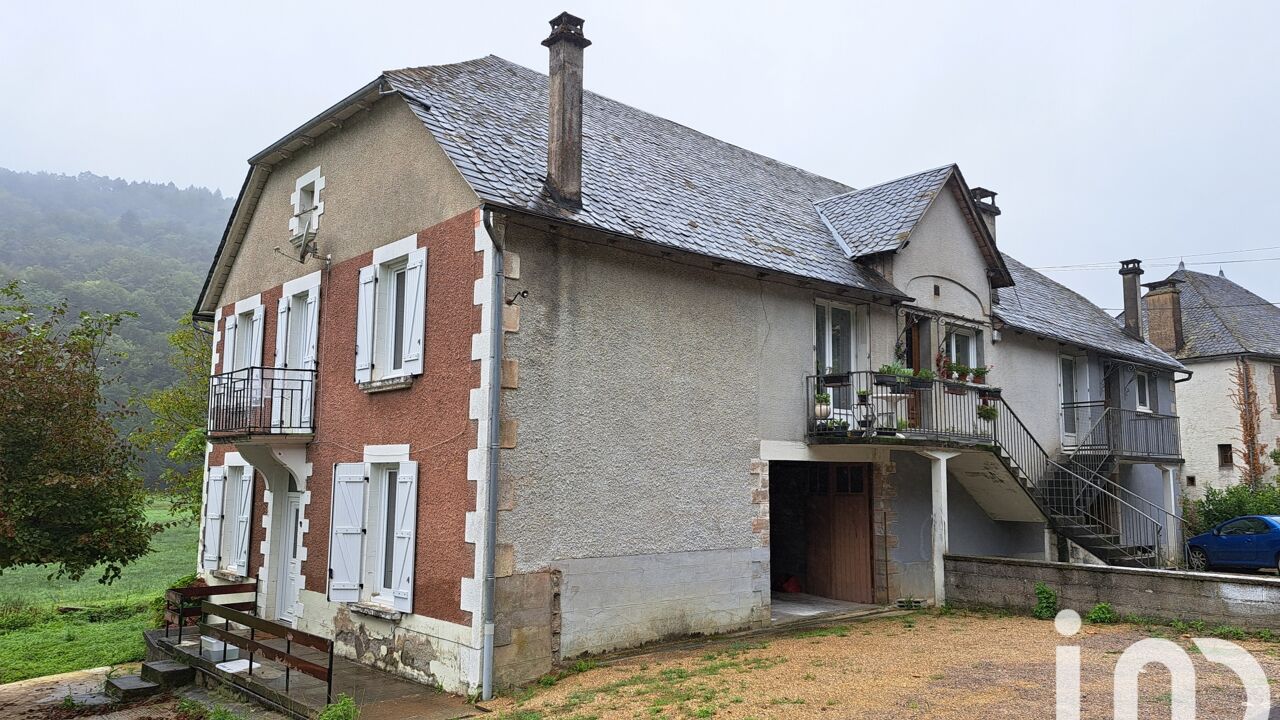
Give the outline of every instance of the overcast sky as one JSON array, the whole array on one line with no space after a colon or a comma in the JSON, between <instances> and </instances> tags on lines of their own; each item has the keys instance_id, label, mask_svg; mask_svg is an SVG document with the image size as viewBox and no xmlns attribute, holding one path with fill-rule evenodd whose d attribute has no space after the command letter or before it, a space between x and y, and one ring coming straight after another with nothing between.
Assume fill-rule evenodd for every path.
<instances>
[{"instance_id":1,"label":"overcast sky","mask_svg":"<svg viewBox=\"0 0 1280 720\"><path fill-rule=\"evenodd\" d=\"M388 68L453 62L491 53L545 72L547 20L565 8L587 19L586 83L590 89L767 155L859 187L951 162L958 163L969 182L999 191L1001 249L1036 267L1144 258L1149 280L1166 275L1179 254L1205 273L1220 269L1271 301L1280 300L1280 259L1280 249L1196 258L1202 253L1280 246L1276 224L1280 150L1280 3L1070 2L841 2L819 3L546 1L496 2L131 2L10 4L0 29L0 167L99 174L239 191L248 157ZM1120 277L1109 269L1051 273L1105 307L1120 306Z\"/></svg>"}]
</instances>

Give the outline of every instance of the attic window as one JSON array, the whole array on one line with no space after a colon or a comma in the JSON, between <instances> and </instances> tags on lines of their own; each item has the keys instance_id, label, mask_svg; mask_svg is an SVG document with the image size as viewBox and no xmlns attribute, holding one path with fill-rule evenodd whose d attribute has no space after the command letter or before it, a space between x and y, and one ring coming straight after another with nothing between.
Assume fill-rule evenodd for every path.
<instances>
[{"instance_id":1,"label":"attic window","mask_svg":"<svg viewBox=\"0 0 1280 720\"><path fill-rule=\"evenodd\" d=\"M317 167L296 180L295 190L290 199L293 207L293 213L289 222L290 236L295 245L300 245L317 231L325 207L321 195L325 185L325 177L321 175L321 169Z\"/></svg>"}]
</instances>

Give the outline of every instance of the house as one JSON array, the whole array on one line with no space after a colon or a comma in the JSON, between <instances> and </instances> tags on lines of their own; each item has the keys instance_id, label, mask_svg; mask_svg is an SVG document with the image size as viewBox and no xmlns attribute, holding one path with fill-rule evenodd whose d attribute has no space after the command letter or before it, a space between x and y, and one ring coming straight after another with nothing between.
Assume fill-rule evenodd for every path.
<instances>
[{"instance_id":1,"label":"house","mask_svg":"<svg viewBox=\"0 0 1280 720\"><path fill-rule=\"evenodd\" d=\"M1077 295L1001 253L996 244L994 193L971 187L954 164L856 190L583 90L583 21L564 13L551 22L549 77L493 56L456 64L386 72L252 158L249 172L195 311L214 331L201 569L212 583L258 578L260 614L336 640L341 653L384 670L463 693L536 678L558 660L678 635L761 626L799 611L815 595L833 606L946 601L946 552L1152 565L1169 553L1179 458L1175 434L1134 436L1098 431L1096 419L1175 425L1173 377L1183 366ZM953 373L959 365L992 369L982 385ZM1139 302L1136 275L1124 275L1131 303Z\"/></svg>"},{"instance_id":2,"label":"house","mask_svg":"<svg viewBox=\"0 0 1280 720\"><path fill-rule=\"evenodd\" d=\"M1189 271L1181 262L1177 270L1164 279L1147 284L1142 306L1143 327L1147 339L1181 361L1194 374L1179 385L1179 402L1186 411L1179 430L1186 460L1184 480L1188 497L1201 498L1208 487L1223 489L1241 481L1247 463L1246 436L1258 447L1280 448L1280 308L1227 278L1221 271L1215 275ZM1238 398L1254 408L1256 429L1245 432ZM1272 466L1262 452L1264 468Z\"/></svg>"}]
</instances>

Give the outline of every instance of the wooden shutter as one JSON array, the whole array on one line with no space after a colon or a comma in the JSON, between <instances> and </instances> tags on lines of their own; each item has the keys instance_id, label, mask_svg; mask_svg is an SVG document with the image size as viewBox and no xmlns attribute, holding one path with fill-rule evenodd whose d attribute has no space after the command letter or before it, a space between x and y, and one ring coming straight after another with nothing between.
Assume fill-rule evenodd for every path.
<instances>
[{"instance_id":1,"label":"wooden shutter","mask_svg":"<svg viewBox=\"0 0 1280 720\"><path fill-rule=\"evenodd\" d=\"M398 467L395 516L392 526L386 530L394 533L392 565L393 569L393 607L400 612L411 613L413 608L414 557L417 499L417 462L400 462Z\"/></svg>"},{"instance_id":2,"label":"wooden shutter","mask_svg":"<svg viewBox=\"0 0 1280 720\"><path fill-rule=\"evenodd\" d=\"M371 265L361 268L359 275L359 285L357 303L357 318L355 360L355 381L359 383L372 380L374 348L374 319L376 288L376 267Z\"/></svg>"},{"instance_id":3,"label":"wooden shutter","mask_svg":"<svg viewBox=\"0 0 1280 720\"><path fill-rule=\"evenodd\" d=\"M253 468L246 466L240 469L238 481L235 491L236 505L233 546L232 564L228 568L242 575L248 575L248 563L252 509L252 490Z\"/></svg>"},{"instance_id":4,"label":"wooden shutter","mask_svg":"<svg viewBox=\"0 0 1280 720\"><path fill-rule=\"evenodd\" d=\"M423 372L426 284L426 262L427 250L423 247L409 253L405 273L406 298L403 334L402 366L406 374L419 374Z\"/></svg>"},{"instance_id":5,"label":"wooden shutter","mask_svg":"<svg viewBox=\"0 0 1280 720\"><path fill-rule=\"evenodd\" d=\"M319 286L313 286L308 291L306 302L306 337L303 352L303 367L307 369L315 369L317 364L318 336L318 308L320 292Z\"/></svg>"},{"instance_id":6,"label":"wooden shutter","mask_svg":"<svg viewBox=\"0 0 1280 720\"><path fill-rule=\"evenodd\" d=\"M206 570L214 570L218 568L221 550L223 507L225 470L221 467L210 467L205 487L204 529L203 536L202 568Z\"/></svg>"},{"instance_id":7,"label":"wooden shutter","mask_svg":"<svg viewBox=\"0 0 1280 720\"><path fill-rule=\"evenodd\" d=\"M358 602L360 598L362 565L366 485L365 467L363 463L339 463L334 467L329 554L329 600L336 602Z\"/></svg>"}]
</instances>

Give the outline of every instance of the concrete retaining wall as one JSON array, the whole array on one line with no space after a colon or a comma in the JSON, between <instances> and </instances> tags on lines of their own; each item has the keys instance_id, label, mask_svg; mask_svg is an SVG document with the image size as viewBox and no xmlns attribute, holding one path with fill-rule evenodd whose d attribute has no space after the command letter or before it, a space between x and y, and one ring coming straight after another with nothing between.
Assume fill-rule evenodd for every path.
<instances>
[{"instance_id":1,"label":"concrete retaining wall","mask_svg":"<svg viewBox=\"0 0 1280 720\"><path fill-rule=\"evenodd\" d=\"M946 590L948 604L991 607L1022 611L1029 611L1035 604L1034 586L1041 581L1059 594L1060 608L1077 610L1083 615L1097 603L1108 602L1120 616L1130 614L1163 619L1200 620L1210 626L1229 625L1252 630L1273 629L1280 625L1280 578L1248 577L1210 573L1137 569L1012 559L948 555L946 559Z\"/></svg>"}]
</instances>

